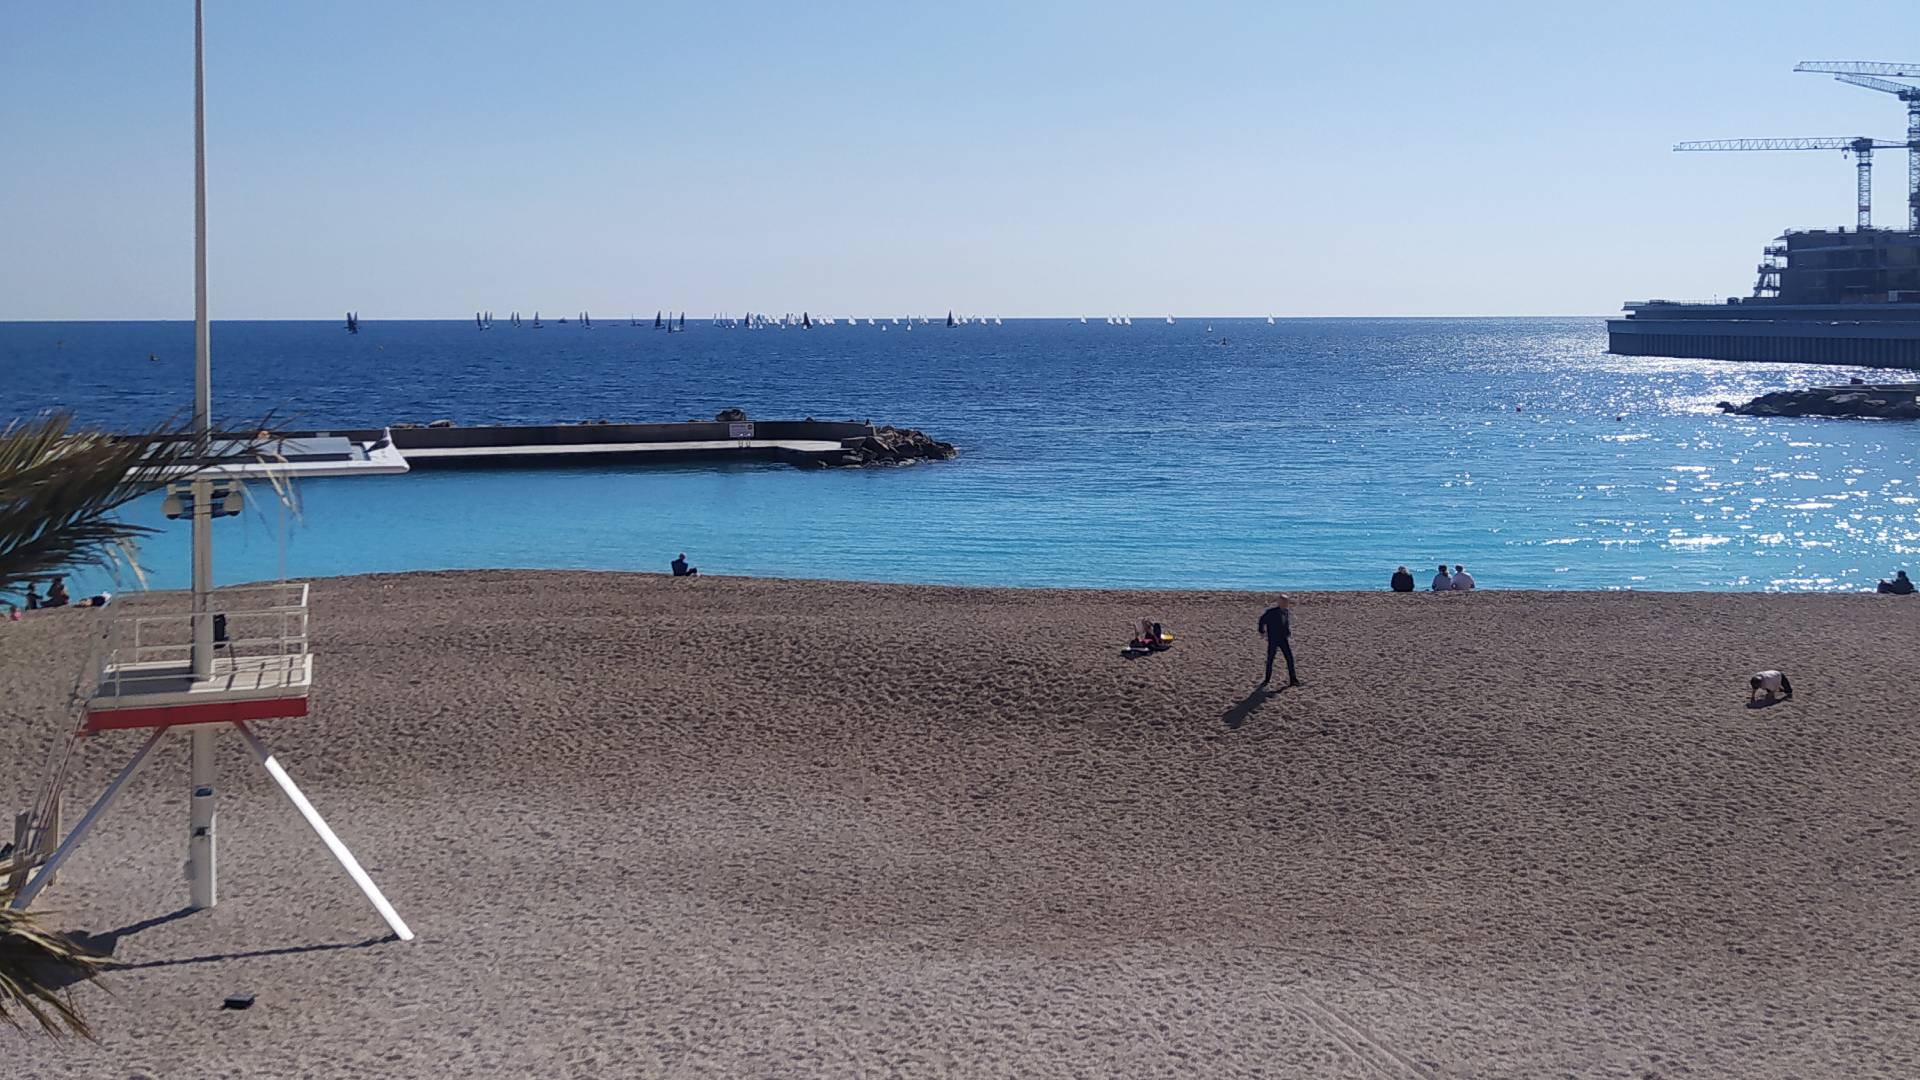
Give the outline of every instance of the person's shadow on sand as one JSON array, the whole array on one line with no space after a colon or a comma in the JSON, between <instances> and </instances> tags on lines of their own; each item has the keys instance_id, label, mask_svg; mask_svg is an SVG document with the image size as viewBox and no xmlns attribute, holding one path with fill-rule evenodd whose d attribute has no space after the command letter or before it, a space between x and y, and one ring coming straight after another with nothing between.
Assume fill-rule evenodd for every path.
<instances>
[{"instance_id":1,"label":"person's shadow on sand","mask_svg":"<svg viewBox=\"0 0 1920 1080\"><path fill-rule=\"evenodd\" d=\"M1230 730L1238 730L1252 714L1258 710L1268 699L1286 688L1273 689L1264 684L1255 688L1248 696L1228 710L1222 717L1224 725Z\"/></svg>"},{"instance_id":2,"label":"person's shadow on sand","mask_svg":"<svg viewBox=\"0 0 1920 1080\"><path fill-rule=\"evenodd\" d=\"M1792 700L1784 697L1759 697L1749 701L1746 706L1749 710L1770 708Z\"/></svg>"}]
</instances>

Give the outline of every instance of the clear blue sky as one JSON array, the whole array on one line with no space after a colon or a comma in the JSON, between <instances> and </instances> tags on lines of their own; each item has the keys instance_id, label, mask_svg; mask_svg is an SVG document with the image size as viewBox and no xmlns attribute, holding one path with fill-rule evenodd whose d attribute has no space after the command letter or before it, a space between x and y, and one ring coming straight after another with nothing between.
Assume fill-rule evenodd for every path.
<instances>
[{"instance_id":1,"label":"clear blue sky","mask_svg":"<svg viewBox=\"0 0 1920 1080\"><path fill-rule=\"evenodd\" d=\"M476 309L768 311L1347 315L1601 313L1629 298L1745 293L1762 244L1784 226L1851 223L1852 167L1836 153L1673 154L1669 144L1691 138L1904 133L1897 100L1789 70L1798 59L1920 59L1911 3L1410 3L672 4L211 0L208 37L212 298L216 318L461 316ZM10 4L0 46L0 319L191 317L191 3L181 0ZM1902 224L1905 153L1883 152L1876 171L1879 223Z\"/></svg>"}]
</instances>

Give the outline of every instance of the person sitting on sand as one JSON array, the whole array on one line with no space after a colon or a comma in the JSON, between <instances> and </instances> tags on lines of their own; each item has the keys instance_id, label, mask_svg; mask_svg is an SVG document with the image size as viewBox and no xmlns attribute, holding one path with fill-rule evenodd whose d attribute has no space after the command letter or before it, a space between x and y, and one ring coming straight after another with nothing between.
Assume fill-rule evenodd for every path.
<instances>
[{"instance_id":1,"label":"person sitting on sand","mask_svg":"<svg viewBox=\"0 0 1920 1080\"><path fill-rule=\"evenodd\" d=\"M55 608L67 606L70 602L70 597L64 583L64 577L56 576L53 580L44 603L46 608Z\"/></svg>"},{"instance_id":2,"label":"person sitting on sand","mask_svg":"<svg viewBox=\"0 0 1920 1080\"><path fill-rule=\"evenodd\" d=\"M1437 575L1432 579L1431 591L1438 592L1450 591L1453 587L1447 564L1439 564Z\"/></svg>"},{"instance_id":3,"label":"person sitting on sand","mask_svg":"<svg viewBox=\"0 0 1920 1080\"><path fill-rule=\"evenodd\" d=\"M1877 592L1882 594L1909 595L1915 593L1915 587L1904 570L1898 570L1892 581L1882 580L1878 583Z\"/></svg>"},{"instance_id":4,"label":"person sitting on sand","mask_svg":"<svg viewBox=\"0 0 1920 1080\"><path fill-rule=\"evenodd\" d=\"M18 607L10 601L7 605L7 615L8 621L21 621L21 615Z\"/></svg>"},{"instance_id":5,"label":"person sitting on sand","mask_svg":"<svg viewBox=\"0 0 1920 1080\"><path fill-rule=\"evenodd\" d=\"M1466 591L1474 589L1476 585L1474 578L1467 572L1463 565L1455 564L1450 587L1454 591Z\"/></svg>"},{"instance_id":6,"label":"person sitting on sand","mask_svg":"<svg viewBox=\"0 0 1920 1080\"><path fill-rule=\"evenodd\" d=\"M686 552L681 552L671 563L672 576L677 577L684 577L697 576L699 569L688 566Z\"/></svg>"},{"instance_id":7,"label":"person sitting on sand","mask_svg":"<svg viewBox=\"0 0 1920 1080\"><path fill-rule=\"evenodd\" d=\"M29 582L24 598L26 611L37 611L41 606L41 598L37 591L37 585Z\"/></svg>"},{"instance_id":8,"label":"person sitting on sand","mask_svg":"<svg viewBox=\"0 0 1920 1080\"><path fill-rule=\"evenodd\" d=\"M1750 705L1764 691L1769 702L1775 700L1776 695L1785 700L1792 700L1793 693L1789 680L1781 671L1768 669L1754 674L1750 679Z\"/></svg>"},{"instance_id":9,"label":"person sitting on sand","mask_svg":"<svg viewBox=\"0 0 1920 1080\"><path fill-rule=\"evenodd\" d=\"M1415 590L1415 579L1406 566L1402 565L1393 574L1390 581L1390 588L1397 593L1409 593Z\"/></svg>"},{"instance_id":10,"label":"person sitting on sand","mask_svg":"<svg viewBox=\"0 0 1920 1080\"><path fill-rule=\"evenodd\" d=\"M1264 612L1258 621L1257 629L1266 635L1268 644L1265 676L1259 685L1266 686L1271 682L1273 670L1273 659L1276 652L1282 653L1286 661L1288 673L1288 686L1300 686L1296 673L1294 656L1290 646L1291 617L1290 612L1290 598L1283 594L1276 598L1275 605Z\"/></svg>"}]
</instances>

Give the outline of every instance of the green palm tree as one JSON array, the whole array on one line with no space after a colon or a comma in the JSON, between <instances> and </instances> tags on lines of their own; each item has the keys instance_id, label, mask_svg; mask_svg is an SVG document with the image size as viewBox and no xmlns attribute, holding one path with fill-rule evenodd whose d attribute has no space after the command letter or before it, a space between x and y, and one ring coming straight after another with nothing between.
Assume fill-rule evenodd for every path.
<instances>
[{"instance_id":1,"label":"green palm tree","mask_svg":"<svg viewBox=\"0 0 1920 1080\"><path fill-rule=\"evenodd\" d=\"M8 424L0 433L0 595L18 595L29 585L81 567L128 568L138 577L137 541L154 530L118 519L116 512L128 503L201 469L258 455L260 439L223 439L202 456L187 424L165 424L140 436L121 436L75 428L71 413L54 412Z\"/></svg>"},{"instance_id":2,"label":"green palm tree","mask_svg":"<svg viewBox=\"0 0 1920 1080\"><path fill-rule=\"evenodd\" d=\"M130 502L209 467L257 456L265 437L262 424L248 429L262 432L261 438L223 439L203 455L187 424L165 424L140 436L116 436L75 427L70 413L54 412L9 424L0 433L0 595L18 595L28 585L80 567L127 568L139 575L136 542L154 530L118 519L116 512ZM24 1031L23 1013L51 1035L67 1032L91 1038L91 1029L74 1006L68 986L97 976L99 960L69 940L38 925L29 913L8 908L12 893L0 887L0 1020Z\"/></svg>"}]
</instances>

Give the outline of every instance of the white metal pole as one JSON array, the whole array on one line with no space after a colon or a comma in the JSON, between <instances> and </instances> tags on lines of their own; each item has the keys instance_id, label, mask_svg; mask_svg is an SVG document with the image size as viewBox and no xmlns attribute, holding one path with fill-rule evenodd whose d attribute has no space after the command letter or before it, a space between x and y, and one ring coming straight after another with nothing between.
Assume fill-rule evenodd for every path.
<instances>
[{"instance_id":1,"label":"white metal pole","mask_svg":"<svg viewBox=\"0 0 1920 1080\"><path fill-rule=\"evenodd\" d=\"M398 939L404 941L412 940L414 935L351 852L330 828L264 744L243 723L236 721L234 725L248 744L257 759L294 805L354 882L373 905Z\"/></svg>"},{"instance_id":2,"label":"white metal pole","mask_svg":"<svg viewBox=\"0 0 1920 1080\"><path fill-rule=\"evenodd\" d=\"M195 221L195 384L193 434L199 454L203 457L211 452L210 345L207 285L203 0L195 0L194 109ZM206 909L217 903L215 825L217 806L214 763L214 728L196 728L190 738L191 785L188 869L192 908ZM191 522L192 566L192 625L191 672L196 679L208 677L212 671L215 638L209 596L212 588L212 485L205 479L192 481L193 507Z\"/></svg>"},{"instance_id":3,"label":"white metal pole","mask_svg":"<svg viewBox=\"0 0 1920 1080\"><path fill-rule=\"evenodd\" d=\"M156 728L128 763L53 854L28 883L14 898L10 906L17 911L26 909L42 888L51 882L56 871L79 845L94 824L137 771L167 729Z\"/></svg>"},{"instance_id":4,"label":"white metal pole","mask_svg":"<svg viewBox=\"0 0 1920 1080\"><path fill-rule=\"evenodd\" d=\"M212 908L217 902L216 820L217 816L217 794L214 771L214 741L218 728L214 725L198 725L190 731L191 780L190 825L188 872L191 893L190 906L196 909Z\"/></svg>"}]
</instances>

